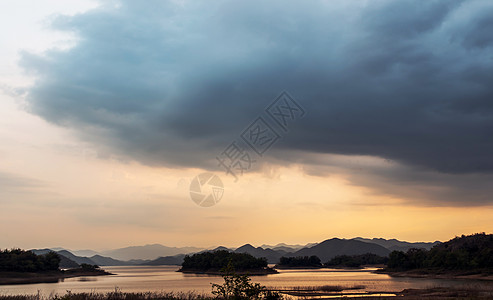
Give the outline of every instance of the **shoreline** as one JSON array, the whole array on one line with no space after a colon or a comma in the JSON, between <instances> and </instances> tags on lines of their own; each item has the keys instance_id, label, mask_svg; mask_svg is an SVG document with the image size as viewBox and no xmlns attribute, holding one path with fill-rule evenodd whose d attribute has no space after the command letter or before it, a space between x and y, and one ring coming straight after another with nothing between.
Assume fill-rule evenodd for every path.
<instances>
[{"instance_id":1,"label":"shoreline","mask_svg":"<svg viewBox=\"0 0 493 300\"><path fill-rule=\"evenodd\" d=\"M63 271L55 271L38 273L20 272L0 272L0 285L13 285L24 284L47 283L56 283L66 278L82 277L99 276L112 275L116 275L102 270L89 270L71 269Z\"/></svg>"},{"instance_id":2,"label":"shoreline","mask_svg":"<svg viewBox=\"0 0 493 300\"><path fill-rule=\"evenodd\" d=\"M237 271L235 271L236 276L237 275L260 276L265 275L276 274L280 273L278 271L272 268L268 268L264 269L260 269L262 270L256 269ZM181 272L187 274L202 274L211 275L224 276L225 274L223 271L219 270L212 269L204 271L205 270L189 269L186 270L180 269L175 272Z\"/></svg>"},{"instance_id":3,"label":"shoreline","mask_svg":"<svg viewBox=\"0 0 493 300\"><path fill-rule=\"evenodd\" d=\"M381 269L374 271L374 273L381 274L386 274L392 277L405 277L414 278L437 279L461 279L493 281L493 274L490 273L486 274L479 271L472 273L471 271L467 272L463 271L462 272L442 271L442 272L430 270L420 270L398 271L392 271Z\"/></svg>"},{"instance_id":4,"label":"shoreline","mask_svg":"<svg viewBox=\"0 0 493 300\"><path fill-rule=\"evenodd\" d=\"M335 266L328 266L330 267L324 266L319 267L311 266L290 267L284 266L280 266L276 265L273 267L274 269L285 270L298 270L302 269L315 270L325 269L326 270L337 270L358 271L364 271L369 268L382 268L383 266L379 264L380 265L362 265L358 267Z\"/></svg>"},{"instance_id":5,"label":"shoreline","mask_svg":"<svg viewBox=\"0 0 493 300\"><path fill-rule=\"evenodd\" d=\"M324 267L308 266L296 266L292 267L290 266L276 265L272 268L282 270L287 270L294 269L292 270L305 269L321 269Z\"/></svg>"}]
</instances>

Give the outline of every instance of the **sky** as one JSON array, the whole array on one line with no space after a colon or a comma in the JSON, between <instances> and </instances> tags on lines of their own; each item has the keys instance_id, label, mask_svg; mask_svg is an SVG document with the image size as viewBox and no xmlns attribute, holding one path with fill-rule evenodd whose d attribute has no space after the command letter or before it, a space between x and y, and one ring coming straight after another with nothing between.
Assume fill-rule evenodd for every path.
<instances>
[{"instance_id":1,"label":"sky","mask_svg":"<svg viewBox=\"0 0 493 300\"><path fill-rule=\"evenodd\" d=\"M493 224L493 50L493 2L485 0L453 1L376 0L372 1L207 1L49 1L7 0L0 2L0 122L0 248L35 248L60 246L73 249L104 249L158 243L170 246L229 246L319 242L329 238L377 237L416 241L445 241L457 235L489 231ZM207 208L191 200L190 190L194 177L205 172L217 175L224 189L219 202ZM240 148L244 170L228 173L223 163L232 144ZM251 144L254 130L270 133Z\"/></svg>"}]
</instances>

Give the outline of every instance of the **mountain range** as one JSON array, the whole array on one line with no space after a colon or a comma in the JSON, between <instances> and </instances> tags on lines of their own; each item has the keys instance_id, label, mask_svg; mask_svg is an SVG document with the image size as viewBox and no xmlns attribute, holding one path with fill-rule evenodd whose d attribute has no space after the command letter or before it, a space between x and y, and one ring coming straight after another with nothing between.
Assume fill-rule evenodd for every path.
<instances>
[{"instance_id":1,"label":"mountain range","mask_svg":"<svg viewBox=\"0 0 493 300\"><path fill-rule=\"evenodd\" d=\"M203 248L189 247L171 247L165 246L158 244L150 244L152 245L138 246L134 246L117 249L113 250L103 251L101 255L109 257L120 260L128 260L137 259L150 260L155 259L162 256L172 256L180 254L186 254L198 252L204 249Z\"/></svg>"},{"instance_id":2,"label":"mountain range","mask_svg":"<svg viewBox=\"0 0 493 300\"><path fill-rule=\"evenodd\" d=\"M442 242L436 241L431 243L427 242L418 242L413 243L401 241L394 239L390 239L388 240L380 238L367 239L358 237L353 240L357 240L369 243L373 243L384 247L392 251L401 251L405 252L412 248L422 248L428 250L434 246Z\"/></svg>"},{"instance_id":3,"label":"mountain range","mask_svg":"<svg viewBox=\"0 0 493 300\"><path fill-rule=\"evenodd\" d=\"M37 254L44 254L51 250L57 252L62 258L60 265L63 268L72 268L83 263L94 265L107 266L142 265L180 265L185 255L204 251L225 250L241 253L247 253L257 257L265 257L269 263L276 264L282 256L292 257L297 256L310 256L315 255L325 262L338 255L355 255L369 253L386 256L394 250L403 251L413 248L423 248L428 250L441 242L425 242L413 243L391 239L374 238L369 239L359 237L352 239L346 239L332 238L319 243L312 243L304 245L290 245L282 243L273 246L265 245L258 247L249 244L233 249L221 246L208 249L193 247L170 247L158 244L139 246L134 246L98 252L90 249L82 250L67 250L62 248L38 249L32 250Z\"/></svg>"}]
</instances>

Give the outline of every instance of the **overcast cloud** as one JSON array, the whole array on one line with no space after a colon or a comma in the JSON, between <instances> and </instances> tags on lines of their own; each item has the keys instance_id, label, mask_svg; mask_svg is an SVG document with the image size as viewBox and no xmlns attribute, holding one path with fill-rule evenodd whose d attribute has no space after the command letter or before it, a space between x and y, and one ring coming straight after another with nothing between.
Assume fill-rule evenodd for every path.
<instances>
[{"instance_id":1,"label":"overcast cloud","mask_svg":"<svg viewBox=\"0 0 493 300\"><path fill-rule=\"evenodd\" d=\"M306 117L296 122L284 139L270 154L278 158L272 163L309 160L310 154L318 153L374 156L394 161L399 166L391 171L369 168L365 177L353 173L354 183L371 186L392 193L387 185L377 186L377 182L392 182L397 194L457 203L465 200L481 204L488 203L491 193L488 187L493 169L493 3L489 1L267 1L254 0L241 2L225 1L204 2L184 1L118 1L75 16L57 16L52 19L52 29L75 33L77 44L69 50L52 50L40 55L23 52L21 66L37 78L27 97L30 111L51 122L74 129L82 138L102 146L101 152L112 153L153 166L198 167L215 167L214 158L231 141L283 90L290 92L307 111ZM446 187L447 192L414 194L398 189L402 186Z\"/></svg>"}]
</instances>

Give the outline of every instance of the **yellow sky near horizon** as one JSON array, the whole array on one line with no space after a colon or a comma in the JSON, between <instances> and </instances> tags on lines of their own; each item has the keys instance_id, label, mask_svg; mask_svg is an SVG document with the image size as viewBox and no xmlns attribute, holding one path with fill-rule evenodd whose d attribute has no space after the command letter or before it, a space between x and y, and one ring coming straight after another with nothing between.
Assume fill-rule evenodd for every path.
<instances>
[{"instance_id":1,"label":"yellow sky near horizon","mask_svg":"<svg viewBox=\"0 0 493 300\"><path fill-rule=\"evenodd\" d=\"M229 175L218 173L225 185L225 195L218 205L207 208L199 207L190 198L188 192L189 184L194 176L207 170L193 169L174 169L145 166L133 161L123 161L116 158L98 156L96 149L72 136L70 131L50 124L25 112L17 105L12 97L0 95L0 133L1 173L12 177L16 184L0 192L0 248L20 247L24 248L63 247L74 249L103 249L157 243L172 246L189 246L208 247L219 245L234 247L247 243L258 245L279 243L302 244L321 241L329 238L378 237L415 241L447 240L457 235L486 231L493 226L492 207L434 207L414 204L407 199L382 195L368 187L356 186L347 180L344 173L325 175L308 175L301 164L247 173L236 182Z\"/></svg>"},{"instance_id":2,"label":"yellow sky near horizon","mask_svg":"<svg viewBox=\"0 0 493 300\"><path fill-rule=\"evenodd\" d=\"M237 183L224 173L218 173L225 186L225 195L219 204L208 208L199 207L189 197L189 186L193 177L208 170L189 168L170 168L144 165L131 159L118 157L100 147L84 142L72 130L50 124L39 117L27 112L22 93L17 93L14 88L25 87L32 83L32 78L20 70L18 63L18 52L24 49L38 53L53 47L68 47L71 38L57 33L46 33L43 20L57 13L74 14L95 6L94 1L76 1L68 5L66 1L49 1L15 15L0 14L4 21L16 27L16 33L3 28L0 62L0 248L31 248L62 247L72 249L93 249L97 250L157 243L169 246L191 246L204 247L219 246L236 247L248 243L256 245L281 243L304 244L336 237L343 238L365 237L395 238L408 241L445 241L457 235L487 232L493 228L493 206L475 203L428 201L420 192L421 186L395 186L395 182L381 182L382 178L365 172L370 169L393 170L402 166L381 158L312 153L310 162L283 166L264 164L259 170L246 173ZM11 6L21 10L26 3L22 1L7 1ZM442 192L443 187L437 184L432 192ZM386 190L391 185L394 190Z\"/></svg>"}]
</instances>

